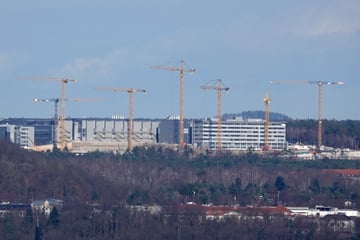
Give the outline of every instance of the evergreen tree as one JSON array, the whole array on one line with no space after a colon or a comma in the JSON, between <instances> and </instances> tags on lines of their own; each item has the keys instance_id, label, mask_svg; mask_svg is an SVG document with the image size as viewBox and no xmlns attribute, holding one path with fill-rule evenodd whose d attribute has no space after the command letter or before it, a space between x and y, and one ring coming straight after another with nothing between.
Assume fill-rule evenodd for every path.
<instances>
[{"instance_id":1,"label":"evergreen tree","mask_svg":"<svg viewBox=\"0 0 360 240\"><path fill-rule=\"evenodd\" d=\"M28 234L33 232L34 224L34 219L33 212L31 208L27 208L29 209L26 209L25 214L22 220L22 230L24 233L28 233Z\"/></svg>"},{"instance_id":2,"label":"evergreen tree","mask_svg":"<svg viewBox=\"0 0 360 240\"><path fill-rule=\"evenodd\" d=\"M50 213L48 224L53 226L56 227L59 225L59 215L58 211L56 207L53 207L53 208Z\"/></svg>"},{"instance_id":3,"label":"evergreen tree","mask_svg":"<svg viewBox=\"0 0 360 240\"><path fill-rule=\"evenodd\" d=\"M285 189L286 185L285 184L284 178L283 177L279 175L278 177L277 175L277 177L274 184L277 190L277 191L281 191Z\"/></svg>"},{"instance_id":4,"label":"evergreen tree","mask_svg":"<svg viewBox=\"0 0 360 240\"><path fill-rule=\"evenodd\" d=\"M35 229L35 240L41 240L42 239L41 234L40 225L39 227L39 223L38 221Z\"/></svg>"}]
</instances>

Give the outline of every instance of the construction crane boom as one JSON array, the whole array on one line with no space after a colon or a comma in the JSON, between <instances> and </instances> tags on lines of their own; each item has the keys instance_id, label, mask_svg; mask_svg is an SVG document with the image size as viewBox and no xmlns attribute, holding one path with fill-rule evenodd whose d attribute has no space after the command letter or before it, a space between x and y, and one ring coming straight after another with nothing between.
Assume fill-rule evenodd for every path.
<instances>
[{"instance_id":1,"label":"construction crane boom","mask_svg":"<svg viewBox=\"0 0 360 240\"><path fill-rule=\"evenodd\" d=\"M216 148L217 150L221 150L221 146L222 144L221 140L222 122L222 93L223 91L228 92L230 88L228 87L223 87L223 83L221 79L219 79L215 82L218 84L214 85L214 84L210 86L208 85L199 87L202 89L207 90L216 90L217 92L217 141Z\"/></svg>"},{"instance_id":2,"label":"construction crane boom","mask_svg":"<svg viewBox=\"0 0 360 240\"><path fill-rule=\"evenodd\" d=\"M59 149L64 150L65 148L65 100L66 88L66 84L71 82L76 84L77 80L65 78L53 77L27 77L25 78L20 78L22 79L38 81L60 81L61 83L61 114L60 118L61 126L61 148Z\"/></svg>"},{"instance_id":3,"label":"construction crane boom","mask_svg":"<svg viewBox=\"0 0 360 240\"><path fill-rule=\"evenodd\" d=\"M193 69L185 69L185 65L183 60L181 60L180 65L180 67L158 66L150 66L150 68L157 69L172 71L176 71L180 72L180 105L179 134L179 146L181 147L185 144L184 137L184 83L185 73L193 73L197 70Z\"/></svg>"},{"instance_id":4,"label":"construction crane boom","mask_svg":"<svg viewBox=\"0 0 360 240\"><path fill-rule=\"evenodd\" d=\"M292 81L286 80L288 81L270 81L270 83L275 84L284 84L282 83L289 84L303 84L318 85L318 141L317 145L319 149L321 148L322 144L322 87L325 85L344 85L344 82L342 81L335 82L327 81Z\"/></svg>"},{"instance_id":5,"label":"construction crane boom","mask_svg":"<svg viewBox=\"0 0 360 240\"><path fill-rule=\"evenodd\" d=\"M141 92L146 93L146 90L142 89L128 88L113 88L105 87L103 88L97 88L100 90L106 90L116 92L128 92L129 94L129 114L128 133L128 150L131 151L133 150L133 145L132 141L133 141L134 130L133 111L133 94L136 92Z\"/></svg>"}]
</instances>

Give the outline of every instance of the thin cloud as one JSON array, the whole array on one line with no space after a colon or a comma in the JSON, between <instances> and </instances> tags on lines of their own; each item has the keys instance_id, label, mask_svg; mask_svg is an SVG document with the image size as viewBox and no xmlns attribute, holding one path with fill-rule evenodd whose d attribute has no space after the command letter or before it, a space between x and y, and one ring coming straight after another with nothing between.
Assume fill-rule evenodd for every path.
<instances>
[{"instance_id":1,"label":"thin cloud","mask_svg":"<svg viewBox=\"0 0 360 240\"><path fill-rule=\"evenodd\" d=\"M298 29L300 34L306 36L318 36L332 34L344 34L351 35L360 32L360 2L356 0L352 0L342 1L336 0L327 5L322 4L317 7L306 12L299 22Z\"/></svg>"},{"instance_id":2,"label":"thin cloud","mask_svg":"<svg viewBox=\"0 0 360 240\"><path fill-rule=\"evenodd\" d=\"M8 63L8 59L6 55L4 55L0 54L0 72L7 68L6 66Z\"/></svg>"},{"instance_id":3,"label":"thin cloud","mask_svg":"<svg viewBox=\"0 0 360 240\"><path fill-rule=\"evenodd\" d=\"M4 53L0 53L0 73L5 72L11 69L12 69L13 65L13 60L14 62L13 56L12 56L9 54Z\"/></svg>"},{"instance_id":4,"label":"thin cloud","mask_svg":"<svg viewBox=\"0 0 360 240\"><path fill-rule=\"evenodd\" d=\"M127 55L127 51L123 50L115 50L103 56L97 57L79 57L74 59L69 63L57 70L58 74L66 76L80 77L82 78L93 79L101 77L105 77L111 74L111 73L116 67L120 63L125 60Z\"/></svg>"},{"instance_id":5,"label":"thin cloud","mask_svg":"<svg viewBox=\"0 0 360 240\"><path fill-rule=\"evenodd\" d=\"M206 28L199 29L190 27L183 27L178 29L177 29L170 33L159 36L146 43L143 48L147 52L153 52L157 53L162 52L168 53L169 52L182 53L206 45L206 41L211 35Z\"/></svg>"}]
</instances>

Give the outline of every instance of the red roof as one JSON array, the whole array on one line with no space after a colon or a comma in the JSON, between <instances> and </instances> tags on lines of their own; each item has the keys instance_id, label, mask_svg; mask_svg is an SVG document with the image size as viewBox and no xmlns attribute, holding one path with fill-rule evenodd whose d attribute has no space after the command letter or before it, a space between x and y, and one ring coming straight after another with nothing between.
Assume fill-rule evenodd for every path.
<instances>
[{"instance_id":1,"label":"red roof","mask_svg":"<svg viewBox=\"0 0 360 240\"><path fill-rule=\"evenodd\" d=\"M277 214L290 215L292 211L283 206L211 206L196 204L181 204L171 209L172 210L168 209L168 211L176 211L184 213L195 213L193 212L203 213L207 215L212 215L219 216L223 215L227 213L234 212L241 214L250 215L260 215L265 213L270 214Z\"/></svg>"}]
</instances>

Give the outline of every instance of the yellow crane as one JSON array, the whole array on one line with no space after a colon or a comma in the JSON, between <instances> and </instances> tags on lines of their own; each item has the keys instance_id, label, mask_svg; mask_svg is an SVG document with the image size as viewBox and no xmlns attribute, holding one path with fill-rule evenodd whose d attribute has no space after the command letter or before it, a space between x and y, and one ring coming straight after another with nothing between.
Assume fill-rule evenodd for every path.
<instances>
[{"instance_id":1,"label":"yellow crane","mask_svg":"<svg viewBox=\"0 0 360 240\"><path fill-rule=\"evenodd\" d=\"M133 96L135 92L141 92L146 93L146 90L142 89L126 88L97 88L100 90L105 90L117 92L128 92L129 94L129 113L128 132L128 150L131 151L133 150L133 143L132 145L134 131L133 112Z\"/></svg>"},{"instance_id":2,"label":"yellow crane","mask_svg":"<svg viewBox=\"0 0 360 240\"><path fill-rule=\"evenodd\" d=\"M60 121L61 137L60 135L61 145L60 150L64 150L65 146L65 98L66 88L66 84L71 82L76 84L77 80L69 79L65 78L53 77L26 77L28 78L23 78L23 79L39 81L56 81L61 82L61 112Z\"/></svg>"},{"instance_id":3,"label":"yellow crane","mask_svg":"<svg viewBox=\"0 0 360 240\"><path fill-rule=\"evenodd\" d=\"M193 69L185 69L185 65L183 60L181 60L180 65L180 67L162 66L150 66L150 68L166 70L171 71L176 71L180 72L180 105L179 134L179 145L180 147L184 146L185 142L184 141L184 83L185 73L193 73L197 70Z\"/></svg>"},{"instance_id":4,"label":"yellow crane","mask_svg":"<svg viewBox=\"0 0 360 240\"><path fill-rule=\"evenodd\" d=\"M206 90L210 89L212 90L216 90L217 92L217 141L216 148L217 150L221 150L221 146L222 144L221 140L222 122L222 91L226 91L225 92L229 91L230 88L228 87L224 87L222 82L219 78L216 82L211 85L202 86L199 88Z\"/></svg>"},{"instance_id":5,"label":"yellow crane","mask_svg":"<svg viewBox=\"0 0 360 240\"><path fill-rule=\"evenodd\" d=\"M318 87L318 140L317 147L320 149L322 145L322 87L325 85L344 85L344 82L342 81L335 82L325 81L270 81L270 83L275 84L283 84L281 83L290 84L304 84L317 85Z\"/></svg>"},{"instance_id":6,"label":"yellow crane","mask_svg":"<svg viewBox=\"0 0 360 240\"><path fill-rule=\"evenodd\" d=\"M54 120L53 139L53 149L56 149L57 147L57 135L58 119L59 121L58 114L58 104L61 99L59 98L48 98L42 99L38 98L34 98L33 101L33 102L37 103L44 102L54 102ZM64 101L80 102L87 101L96 101L99 99L87 98L64 98Z\"/></svg>"},{"instance_id":7,"label":"yellow crane","mask_svg":"<svg viewBox=\"0 0 360 240\"><path fill-rule=\"evenodd\" d=\"M269 133L270 115L270 111L269 106L272 100L270 97L269 92L267 91L263 100L265 105L265 114L264 131L264 145L263 150L266 151L270 150L269 141Z\"/></svg>"}]
</instances>

